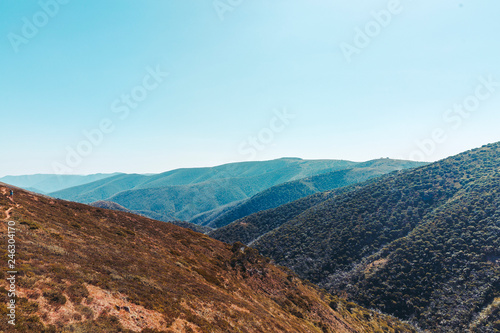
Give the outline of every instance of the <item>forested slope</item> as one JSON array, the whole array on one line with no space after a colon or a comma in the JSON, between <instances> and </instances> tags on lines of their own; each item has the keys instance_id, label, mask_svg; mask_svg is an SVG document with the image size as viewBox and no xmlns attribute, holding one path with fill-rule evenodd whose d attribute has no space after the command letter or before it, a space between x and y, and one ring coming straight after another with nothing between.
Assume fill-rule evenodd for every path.
<instances>
[{"instance_id":1,"label":"forested slope","mask_svg":"<svg viewBox=\"0 0 500 333\"><path fill-rule=\"evenodd\" d=\"M257 240L253 246L282 265L288 266L300 275L334 292L340 292L363 305L380 309L403 318L417 321L421 327L437 332L463 331L492 332L498 328L498 306L494 299L500 296L500 177L500 144L496 143L437 162L430 165L388 176L359 188L334 197L307 210Z\"/></svg>"}]
</instances>

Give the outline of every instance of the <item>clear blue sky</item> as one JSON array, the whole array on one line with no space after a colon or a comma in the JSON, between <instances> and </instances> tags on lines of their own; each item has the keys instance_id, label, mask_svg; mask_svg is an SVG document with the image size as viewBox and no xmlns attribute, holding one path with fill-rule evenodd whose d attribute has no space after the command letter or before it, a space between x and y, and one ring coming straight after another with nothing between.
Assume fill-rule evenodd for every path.
<instances>
[{"instance_id":1,"label":"clear blue sky","mask_svg":"<svg viewBox=\"0 0 500 333\"><path fill-rule=\"evenodd\" d=\"M500 141L500 85L490 94L478 78L500 80L500 45L498 41L500 2L491 0L401 1L396 8L392 1L262 0L244 0L230 8L227 0L220 0L218 13L212 1L160 0L67 1L58 8L49 5L42 13L41 2L7 0L0 2L0 107L3 138L0 176L11 174L54 173L54 165L65 165L71 173L84 174L102 172L159 172L181 167L210 166L234 161L263 160L289 156L311 159L344 159L360 161L382 157L436 160L491 142ZM69 166L67 148L75 149L86 139L82 132L97 128L103 119L110 119L114 130L92 144L92 152ZM157 85L147 72L157 68L170 74L125 117L117 109L125 110L121 95L145 92L140 86L145 78L150 87ZM342 50L348 44L355 48L357 28L369 31L372 36L367 46L360 44L348 62ZM463 116L448 109L467 100L474 109ZM372 11L393 10L383 23L376 23ZM295 117L284 122L276 118L276 111L285 109ZM474 95L479 88L481 99L479 105L474 105ZM437 144L431 134L437 129L441 132ZM420 149L416 143L423 140L428 144ZM29 30L31 23L38 31Z\"/></svg>"}]
</instances>

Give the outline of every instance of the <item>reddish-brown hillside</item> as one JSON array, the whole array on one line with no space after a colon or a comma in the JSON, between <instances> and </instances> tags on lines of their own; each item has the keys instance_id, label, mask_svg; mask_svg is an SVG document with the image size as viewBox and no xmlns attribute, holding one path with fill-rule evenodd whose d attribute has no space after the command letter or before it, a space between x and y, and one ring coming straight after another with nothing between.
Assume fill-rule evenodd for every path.
<instances>
[{"instance_id":1,"label":"reddish-brown hillside","mask_svg":"<svg viewBox=\"0 0 500 333\"><path fill-rule=\"evenodd\" d=\"M300 332L414 332L408 326L394 319L362 308L327 294L270 263L251 249L238 246L230 246L193 231L128 213L103 209L54 199L15 189L14 199L8 196L9 187L0 183L1 254L2 258L1 283L0 331L33 332ZM7 221L15 221L17 286L16 328L9 325L6 320L7 306Z\"/></svg>"}]
</instances>

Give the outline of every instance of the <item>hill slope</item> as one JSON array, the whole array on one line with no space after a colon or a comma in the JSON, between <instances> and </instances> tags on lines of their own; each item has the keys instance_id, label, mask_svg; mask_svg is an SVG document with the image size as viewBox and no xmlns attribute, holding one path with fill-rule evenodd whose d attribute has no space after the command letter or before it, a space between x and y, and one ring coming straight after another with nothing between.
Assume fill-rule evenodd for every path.
<instances>
[{"instance_id":1,"label":"hill slope","mask_svg":"<svg viewBox=\"0 0 500 333\"><path fill-rule=\"evenodd\" d=\"M256 241L253 246L280 264L291 268L300 275L334 292L340 292L363 305L380 309L403 318L417 321L420 326L433 332L496 332L500 323L498 302L494 299L500 297L500 179L500 143L496 143L416 169L393 174L355 190L336 196L313 207L294 217Z\"/></svg>"},{"instance_id":2,"label":"hill slope","mask_svg":"<svg viewBox=\"0 0 500 333\"><path fill-rule=\"evenodd\" d=\"M315 193L327 191L361 182L393 171L416 167L426 164L417 162L398 160L384 159L380 159L357 164L353 167L301 179L274 186L253 196L253 197L243 201L232 209L218 216L212 220L204 221L203 224L215 228L219 228L229 224L239 219L257 212L274 208L305 197ZM197 220L193 220L194 224L199 222Z\"/></svg>"},{"instance_id":3,"label":"hill slope","mask_svg":"<svg viewBox=\"0 0 500 333\"><path fill-rule=\"evenodd\" d=\"M208 233L209 236L229 244L236 242L240 242L249 246L258 239L266 234L279 227L298 216L304 212L332 198L341 193L347 192L360 187L355 185L338 189L314 194L283 205L276 208L255 213L240 219L223 227L214 230Z\"/></svg>"},{"instance_id":4,"label":"hill slope","mask_svg":"<svg viewBox=\"0 0 500 333\"><path fill-rule=\"evenodd\" d=\"M272 265L254 250L237 245L232 247L187 229L124 212L107 210L54 199L19 190L14 199L7 197L8 188L0 183L0 210L4 223L0 224L5 245L7 238L7 221L15 221L17 285L16 332L288 332L414 332L411 328L396 320L362 308L322 292L312 285L303 282L292 274ZM7 283L5 268L0 271L1 298L0 313L5 319L7 312ZM1 320L0 330L12 331L6 320ZM7 246L1 246L2 258L7 259Z\"/></svg>"}]
</instances>

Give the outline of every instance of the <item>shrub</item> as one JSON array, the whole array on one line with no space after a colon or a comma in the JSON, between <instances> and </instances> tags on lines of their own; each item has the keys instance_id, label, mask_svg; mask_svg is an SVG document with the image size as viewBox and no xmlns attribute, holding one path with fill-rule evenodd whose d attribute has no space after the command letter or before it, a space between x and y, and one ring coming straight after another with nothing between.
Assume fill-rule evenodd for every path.
<instances>
[{"instance_id":1,"label":"shrub","mask_svg":"<svg viewBox=\"0 0 500 333\"><path fill-rule=\"evenodd\" d=\"M66 297L59 291L54 290L50 291L45 291L43 294L43 295L51 305L63 305L65 304L67 300Z\"/></svg>"}]
</instances>

